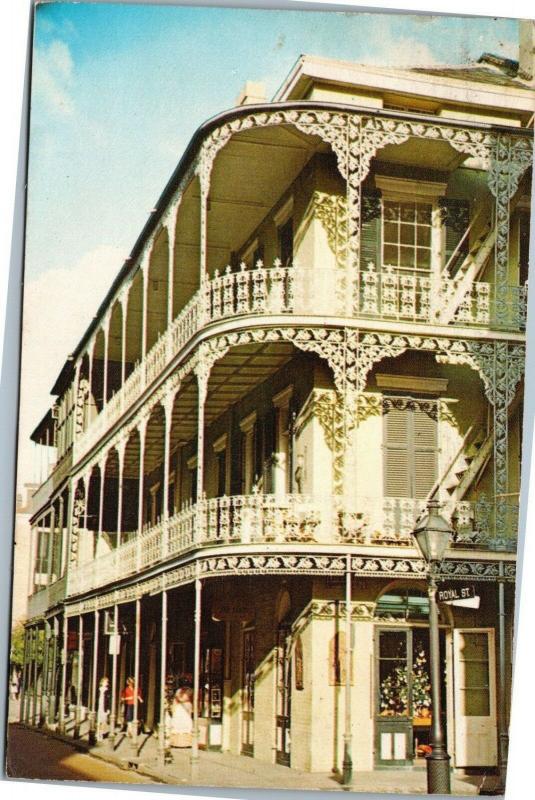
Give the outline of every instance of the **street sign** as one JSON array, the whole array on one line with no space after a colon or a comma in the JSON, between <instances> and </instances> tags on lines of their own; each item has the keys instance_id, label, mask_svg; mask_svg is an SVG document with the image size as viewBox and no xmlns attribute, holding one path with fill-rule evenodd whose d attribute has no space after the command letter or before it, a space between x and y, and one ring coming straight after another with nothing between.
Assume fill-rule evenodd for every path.
<instances>
[{"instance_id":1,"label":"street sign","mask_svg":"<svg viewBox=\"0 0 535 800\"><path fill-rule=\"evenodd\" d=\"M444 586L444 585L437 589L437 601L440 602L450 604L455 604L461 601L464 601L476 598L475 586L456 585Z\"/></svg>"}]
</instances>

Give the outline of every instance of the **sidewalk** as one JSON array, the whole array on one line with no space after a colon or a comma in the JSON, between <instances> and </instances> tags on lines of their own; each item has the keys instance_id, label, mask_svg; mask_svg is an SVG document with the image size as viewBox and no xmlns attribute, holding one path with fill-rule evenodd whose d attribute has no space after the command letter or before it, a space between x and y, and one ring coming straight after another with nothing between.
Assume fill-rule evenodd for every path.
<instances>
[{"instance_id":1,"label":"sidewalk","mask_svg":"<svg viewBox=\"0 0 535 800\"><path fill-rule=\"evenodd\" d=\"M57 737L96 757L126 769L134 769L155 781L172 785L245 788L269 788L303 790L343 791L337 775L324 773L309 773L275 764L269 764L248 757L212 751L200 751L196 774L192 774L189 749L171 749L172 762L162 767L159 757L157 737L143 734L138 737L137 748L133 749L131 740L123 733L118 735L112 749L107 741L92 747L85 737L74 741L71 736L61 736L49 730L42 730L43 734ZM355 770L351 789L355 792L397 794L426 794L426 773L424 768L400 770L379 770L371 772L361 772ZM452 776L452 794L460 796L477 795L482 776L457 776Z\"/></svg>"}]
</instances>

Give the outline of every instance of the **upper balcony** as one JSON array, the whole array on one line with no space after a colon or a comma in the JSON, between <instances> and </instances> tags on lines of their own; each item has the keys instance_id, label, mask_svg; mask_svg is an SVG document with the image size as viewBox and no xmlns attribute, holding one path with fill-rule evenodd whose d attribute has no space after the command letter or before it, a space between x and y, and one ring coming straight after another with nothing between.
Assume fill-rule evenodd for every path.
<instances>
[{"instance_id":1,"label":"upper balcony","mask_svg":"<svg viewBox=\"0 0 535 800\"><path fill-rule=\"evenodd\" d=\"M73 567L68 574L67 596L81 594L128 578L192 552L229 546L243 546L235 552L261 545L263 552L269 552L269 545L304 547L308 552L334 549L351 544L356 552L366 552L375 547L397 549L411 555L416 553L411 534L426 505L425 501L408 498L360 498L356 501L337 496L251 494L252 495L213 498L186 507L166 520L161 520L109 552ZM497 543L493 531L494 505L484 498L474 502L466 501L446 503L441 512L451 521L453 533L450 552L498 550L512 552L516 549L518 504L506 503L506 511L509 533L507 541Z\"/></svg>"},{"instance_id":2,"label":"upper balcony","mask_svg":"<svg viewBox=\"0 0 535 800\"><path fill-rule=\"evenodd\" d=\"M464 329L521 333L525 328L529 186L526 178L507 199L507 214L495 195L493 170L496 135L474 124L459 124L382 112L371 114L329 104L300 103L291 108L239 109L207 124L193 141L84 339L56 383L65 432L59 454L73 442L75 465L205 328L221 322L240 325L244 319L259 318L262 324L284 324L284 320L315 317L336 324L400 323L452 332ZM359 154L348 138L351 114L363 125ZM512 131L519 139L518 158L524 174L527 160L523 133Z\"/></svg>"}]
</instances>

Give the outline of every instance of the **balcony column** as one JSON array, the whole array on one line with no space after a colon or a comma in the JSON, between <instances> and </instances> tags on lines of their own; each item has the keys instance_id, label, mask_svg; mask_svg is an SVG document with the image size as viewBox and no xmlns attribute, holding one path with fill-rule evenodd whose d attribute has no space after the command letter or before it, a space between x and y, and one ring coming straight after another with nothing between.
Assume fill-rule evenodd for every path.
<instances>
[{"instance_id":1,"label":"balcony column","mask_svg":"<svg viewBox=\"0 0 535 800\"><path fill-rule=\"evenodd\" d=\"M144 462L146 434L149 417L145 417L138 425L140 451L139 454L139 470L138 493L138 509L137 532L137 551L136 560L138 570L140 567L140 550L141 536L143 531L144 491Z\"/></svg>"},{"instance_id":2,"label":"balcony column","mask_svg":"<svg viewBox=\"0 0 535 800\"><path fill-rule=\"evenodd\" d=\"M88 505L89 492L91 484L91 472L83 474L82 479L84 490L83 508L81 516L83 515L83 521L82 530L87 537L88 531ZM96 543L93 541L93 555L95 554L96 548ZM78 565L80 556L79 553L80 544L78 542Z\"/></svg>"},{"instance_id":3,"label":"balcony column","mask_svg":"<svg viewBox=\"0 0 535 800\"><path fill-rule=\"evenodd\" d=\"M198 399L197 420L198 424L197 437L197 459L196 514L196 519L195 538L197 542L202 542L205 537L205 526L206 522L203 505L204 493L204 416L210 370L210 366L206 363L203 352L201 349L200 363L196 369L196 373L198 386Z\"/></svg>"},{"instance_id":4,"label":"balcony column","mask_svg":"<svg viewBox=\"0 0 535 800\"><path fill-rule=\"evenodd\" d=\"M94 610L94 626L93 637L92 660L91 685L89 719L89 740L92 745L96 740L96 704L97 700L98 672L98 656L99 634L99 610Z\"/></svg>"},{"instance_id":5,"label":"balcony column","mask_svg":"<svg viewBox=\"0 0 535 800\"><path fill-rule=\"evenodd\" d=\"M29 641L28 630L26 627L24 630L23 659L22 672L19 695L20 699L19 714L19 720L22 724L26 722L25 711L25 707L27 695L28 668L29 652Z\"/></svg>"},{"instance_id":6,"label":"balcony column","mask_svg":"<svg viewBox=\"0 0 535 800\"><path fill-rule=\"evenodd\" d=\"M162 607L161 611L162 615L161 636L160 669L160 713L158 731L158 747L160 764L163 768L166 762L166 754L167 750L166 739L166 688L167 666L167 627L168 601L167 592L164 588L162 592Z\"/></svg>"},{"instance_id":7,"label":"balcony column","mask_svg":"<svg viewBox=\"0 0 535 800\"><path fill-rule=\"evenodd\" d=\"M119 548L122 542L123 490L124 467L125 453L127 444L127 440L125 439L116 446L118 457L119 470L118 479L118 492L117 515L117 527L116 548Z\"/></svg>"},{"instance_id":8,"label":"balcony column","mask_svg":"<svg viewBox=\"0 0 535 800\"><path fill-rule=\"evenodd\" d=\"M31 685L32 673L32 627L25 627L25 677L23 697L21 703L21 719L25 724L29 724L30 712Z\"/></svg>"},{"instance_id":9,"label":"balcony column","mask_svg":"<svg viewBox=\"0 0 535 800\"><path fill-rule=\"evenodd\" d=\"M196 565L195 596L194 625L194 658L193 689L193 723L191 761L191 777L192 783L196 783L198 778L199 758L199 701L200 679L200 661L201 639L201 618L202 582L200 578L199 563L197 560Z\"/></svg>"},{"instance_id":10,"label":"balcony column","mask_svg":"<svg viewBox=\"0 0 535 800\"><path fill-rule=\"evenodd\" d=\"M162 555L165 559L168 553L168 546L169 532L168 528L169 518L169 484L170 466L169 462L170 458L170 443L171 437L172 415L175 395L172 393L166 397L162 403L164 410L165 425L164 434L164 465L163 488L163 496L162 500L163 506L163 512L162 516L163 520Z\"/></svg>"},{"instance_id":11,"label":"balcony column","mask_svg":"<svg viewBox=\"0 0 535 800\"><path fill-rule=\"evenodd\" d=\"M121 315L122 313L121 322L121 388L123 387L126 380L126 345L127 323L129 288L121 292L119 296L119 300L121 307ZM124 407L124 399L121 407Z\"/></svg>"},{"instance_id":12,"label":"balcony column","mask_svg":"<svg viewBox=\"0 0 535 800\"><path fill-rule=\"evenodd\" d=\"M35 646L34 627L30 626L28 634L28 674L27 699L25 715L27 724L32 725L33 721L32 712L34 700L34 672Z\"/></svg>"},{"instance_id":13,"label":"balcony column","mask_svg":"<svg viewBox=\"0 0 535 800\"><path fill-rule=\"evenodd\" d=\"M76 696L75 725L74 734L74 738L79 738L80 732L82 704L81 703L82 698L83 674L84 645L83 640L83 616L79 614L78 621L78 668L77 673Z\"/></svg>"},{"instance_id":14,"label":"balcony column","mask_svg":"<svg viewBox=\"0 0 535 800\"><path fill-rule=\"evenodd\" d=\"M141 260L140 267L142 274L142 321L141 358L143 363L145 359L147 351L147 336L148 314L148 292L149 276L150 258L152 250L153 242L151 241L144 252ZM145 374L144 369L142 374Z\"/></svg>"},{"instance_id":15,"label":"balcony column","mask_svg":"<svg viewBox=\"0 0 535 800\"><path fill-rule=\"evenodd\" d=\"M44 627L44 640L43 644L44 648L42 672L41 673L41 699L39 711L39 726L43 727L47 719L50 701L49 684L50 661L51 651L50 653L51 627L49 621L45 618Z\"/></svg>"},{"instance_id":16,"label":"balcony column","mask_svg":"<svg viewBox=\"0 0 535 800\"><path fill-rule=\"evenodd\" d=\"M99 550L103 532L104 495L104 486L105 482L106 466L108 454L106 453L98 463L99 467L100 480L99 493L98 527L95 548L95 556L100 555Z\"/></svg>"},{"instance_id":17,"label":"balcony column","mask_svg":"<svg viewBox=\"0 0 535 800\"><path fill-rule=\"evenodd\" d=\"M55 531L55 507L52 505L50 513L49 533L47 545L47 587L53 582L52 566L53 567L52 561L54 549Z\"/></svg>"},{"instance_id":18,"label":"balcony column","mask_svg":"<svg viewBox=\"0 0 535 800\"><path fill-rule=\"evenodd\" d=\"M63 495L61 495L59 501L58 526L57 525L59 539L57 553L57 575L58 579L62 577L64 573L64 555L63 557L65 539L64 530L65 504Z\"/></svg>"},{"instance_id":19,"label":"balcony column","mask_svg":"<svg viewBox=\"0 0 535 800\"><path fill-rule=\"evenodd\" d=\"M33 694L32 713L31 724L35 726L38 722L38 715L37 711L38 705L38 685L39 649L40 641L39 628L36 624L34 628L33 669L33 689L32 696Z\"/></svg>"},{"instance_id":20,"label":"balcony column","mask_svg":"<svg viewBox=\"0 0 535 800\"><path fill-rule=\"evenodd\" d=\"M37 532L38 528L33 524L30 529L29 546L29 556L27 591L27 596L33 594L35 582L36 552Z\"/></svg>"},{"instance_id":21,"label":"balcony column","mask_svg":"<svg viewBox=\"0 0 535 800\"><path fill-rule=\"evenodd\" d=\"M108 311L105 316L103 321L104 343L103 375L103 392L102 405L104 409L107 403L108 375L108 370L109 356L108 352L109 348L109 337L111 317L110 311Z\"/></svg>"},{"instance_id":22,"label":"balcony column","mask_svg":"<svg viewBox=\"0 0 535 800\"><path fill-rule=\"evenodd\" d=\"M64 614L63 625L63 637L61 659L62 670L61 675L60 704L58 722L58 729L60 733L65 734L65 715L66 693L67 662L68 658L68 617Z\"/></svg>"},{"instance_id":23,"label":"balcony column","mask_svg":"<svg viewBox=\"0 0 535 800\"><path fill-rule=\"evenodd\" d=\"M88 349L89 361L89 368L88 375L89 389L87 401L88 401L88 411L87 426L89 427L93 419L93 415L92 410L95 403L93 389L93 377L94 355L96 341L96 337L93 337Z\"/></svg>"},{"instance_id":24,"label":"balcony column","mask_svg":"<svg viewBox=\"0 0 535 800\"><path fill-rule=\"evenodd\" d=\"M58 638L59 629L58 624L58 620L56 616L54 616L52 626L52 668L50 672L49 687L48 723L50 725L54 724L56 713L56 678L57 660Z\"/></svg>"},{"instance_id":25,"label":"balcony column","mask_svg":"<svg viewBox=\"0 0 535 800\"><path fill-rule=\"evenodd\" d=\"M200 265L199 286L202 286L206 277L207 259L207 230L208 208L208 201L210 186L210 175L211 165L201 163L199 171L200 189ZM210 158L202 154L201 159Z\"/></svg>"},{"instance_id":26,"label":"balcony column","mask_svg":"<svg viewBox=\"0 0 535 800\"><path fill-rule=\"evenodd\" d=\"M25 629L25 678L23 698L21 702L21 719L25 724L29 724L30 720L31 688L32 684L32 661L33 653L32 649L33 643L33 632L31 627Z\"/></svg>"},{"instance_id":27,"label":"balcony column","mask_svg":"<svg viewBox=\"0 0 535 800\"><path fill-rule=\"evenodd\" d=\"M135 691L134 696L133 721L132 722L132 747L137 751L138 726L139 688L139 672L140 650L141 614L141 600L136 597L135 606L135 631L134 654L134 687Z\"/></svg>"},{"instance_id":28,"label":"balcony column","mask_svg":"<svg viewBox=\"0 0 535 800\"><path fill-rule=\"evenodd\" d=\"M112 657L111 691L110 710L110 730L108 740L109 746L113 751L116 733L117 707L117 665L118 647L117 649L119 624L118 606L116 603L113 608L113 633L109 638Z\"/></svg>"},{"instance_id":29,"label":"balcony column","mask_svg":"<svg viewBox=\"0 0 535 800\"><path fill-rule=\"evenodd\" d=\"M176 225L179 203L178 201L174 201L173 205L168 211L165 218L164 223L167 230L168 238L168 286L167 309L167 326L169 326L173 320L174 282L175 239L176 233Z\"/></svg>"}]
</instances>

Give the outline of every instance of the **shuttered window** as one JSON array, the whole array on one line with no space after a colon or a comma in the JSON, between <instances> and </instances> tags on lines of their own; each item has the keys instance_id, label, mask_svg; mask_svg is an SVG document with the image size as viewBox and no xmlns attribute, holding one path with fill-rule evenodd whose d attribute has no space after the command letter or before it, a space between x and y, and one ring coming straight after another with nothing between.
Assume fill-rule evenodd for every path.
<instances>
[{"instance_id":1,"label":"shuttered window","mask_svg":"<svg viewBox=\"0 0 535 800\"><path fill-rule=\"evenodd\" d=\"M362 198L361 221L360 260L362 270L366 269L369 263L372 263L376 269L380 268L381 262L381 223L382 213L381 196L379 192L369 192L363 192Z\"/></svg>"},{"instance_id":2,"label":"shuttered window","mask_svg":"<svg viewBox=\"0 0 535 800\"><path fill-rule=\"evenodd\" d=\"M437 476L437 438L436 403L427 400L421 405L416 401L410 401L406 398L392 398L384 405L384 492L387 497L406 497L420 499L425 499L435 483Z\"/></svg>"}]
</instances>

